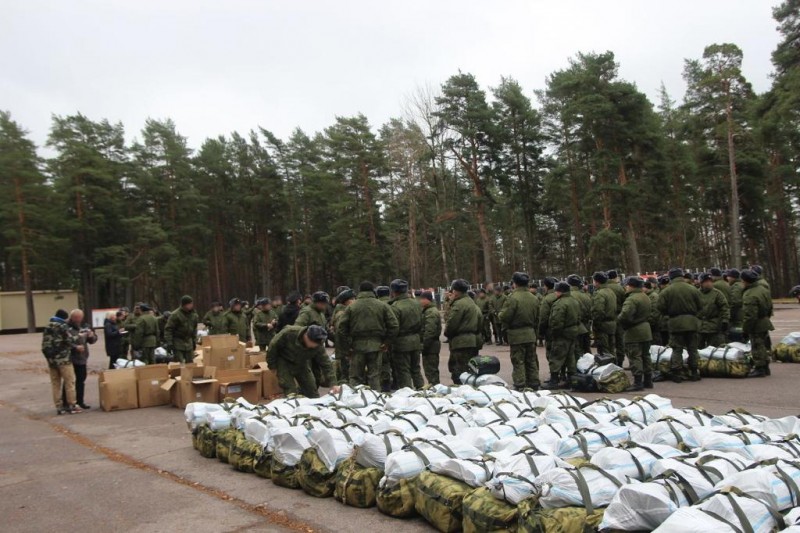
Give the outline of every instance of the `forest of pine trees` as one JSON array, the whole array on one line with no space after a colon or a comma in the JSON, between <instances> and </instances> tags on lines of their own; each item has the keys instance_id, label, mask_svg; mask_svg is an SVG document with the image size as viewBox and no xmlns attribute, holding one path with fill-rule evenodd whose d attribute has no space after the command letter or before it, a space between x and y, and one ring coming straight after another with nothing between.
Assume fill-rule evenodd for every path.
<instances>
[{"instance_id":1,"label":"forest of pine trees","mask_svg":"<svg viewBox=\"0 0 800 533\"><path fill-rule=\"evenodd\" d=\"M339 117L321 133L297 131L284 140L264 128L207 139L193 151L172 120L148 120L134 143L127 143L123 124L78 115L53 117L46 148L53 156L44 160L10 112L0 112L0 287L4 290L76 288L85 308L121 305L143 300L165 309L174 307L181 294L193 294L203 309L210 300L283 294L293 289L309 292L368 279L380 282L403 276L415 287L442 285L459 276L474 282L508 279L513 271L526 270L534 278L615 268L627 273L662 271L676 264L690 268L737 267L760 262L776 296L798 283L798 221L800 202L800 0L787 0L773 12L782 40L772 56L774 74L770 91L757 95L741 72L742 52L735 44L712 44L699 57L685 60L686 95L674 99L663 89L658 102L651 102L631 80L620 79L613 52L579 54L535 91L505 77L491 87L481 87L473 75L459 71L437 88L418 88L398 117L379 127L363 116Z\"/></svg>"}]
</instances>

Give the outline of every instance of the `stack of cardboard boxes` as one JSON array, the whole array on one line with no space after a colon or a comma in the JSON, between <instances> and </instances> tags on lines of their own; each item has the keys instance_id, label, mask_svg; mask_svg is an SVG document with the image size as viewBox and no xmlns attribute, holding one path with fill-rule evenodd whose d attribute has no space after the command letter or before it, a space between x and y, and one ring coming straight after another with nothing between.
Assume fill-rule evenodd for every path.
<instances>
[{"instance_id":1,"label":"stack of cardboard boxes","mask_svg":"<svg viewBox=\"0 0 800 533\"><path fill-rule=\"evenodd\" d=\"M170 404L181 409L191 402L206 402L215 403L229 397L234 398L242 397L252 403L258 403L262 398L273 399L281 394L275 372L267 369L266 358L263 353L247 353L244 343L240 343L236 335L203 336L201 346L195 353L195 363L184 365L173 363L104 371L99 375L100 401L103 411L110 411L150 407Z\"/></svg>"}]
</instances>

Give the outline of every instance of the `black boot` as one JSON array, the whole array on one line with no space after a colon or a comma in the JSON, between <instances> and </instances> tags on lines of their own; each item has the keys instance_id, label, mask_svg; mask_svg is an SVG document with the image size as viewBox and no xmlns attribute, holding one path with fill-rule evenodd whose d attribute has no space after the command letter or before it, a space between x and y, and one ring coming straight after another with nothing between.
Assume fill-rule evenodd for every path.
<instances>
[{"instance_id":1,"label":"black boot","mask_svg":"<svg viewBox=\"0 0 800 533\"><path fill-rule=\"evenodd\" d=\"M752 378L762 377L766 377L768 374L767 375L767 370L763 367L758 367L760 368L755 368L749 373L747 377Z\"/></svg>"},{"instance_id":2,"label":"black boot","mask_svg":"<svg viewBox=\"0 0 800 533\"><path fill-rule=\"evenodd\" d=\"M633 392L634 391L644 391L643 378L642 374L637 376L634 376L634 382L632 386L627 389L627 391Z\"/></svg>"},{"instance_id":3,"label":"black boot","mask_svg":"<svg viewBox=\"0 0 800 533\"><path fill-rule=\"evenodd\" d=\"M558 390L559 386L558 375L556 374L552 374L549 380L541 384L541 389L546 390Z\"/></svg>"},{"instance_id":4,"label":"black boot","mask_svg":"<svg viewBox=\"0 0 800 533\"><path fill-rule=\"evenodd\" d=\"M691 368L689 380L694 382L699 381L702 379L700 375L699 370L696 368L692 369Z\"/></svg>"},{"instance_id":5,"label":"black boot","mask_svg":"<svg viewBox=\"0 0 800 533\"><path fill-rule=\"evenodd\" d=\"M653 389L654 387L652 374L645 374L643 378L643 387L646 389Z\"/></svg>"}]
</instances>

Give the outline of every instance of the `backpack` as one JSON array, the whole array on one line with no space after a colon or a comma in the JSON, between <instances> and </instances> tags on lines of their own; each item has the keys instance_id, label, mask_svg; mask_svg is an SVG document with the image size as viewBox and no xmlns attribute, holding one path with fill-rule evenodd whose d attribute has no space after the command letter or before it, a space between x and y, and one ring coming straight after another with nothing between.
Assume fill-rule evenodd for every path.
<instances>
[{"instance_id":1,"label":"backpack","mask_svg":"<svg viewBox=\"0 0 800 533\"><path fill-rule=\"evenodd\" d=\"M470 358L468 365L470 373L479 376L489 374L498 374L500 370L500 362L498 358L494 356L480 355Z\"/></svg>"},{"instance_id":2,"label":"backpack","mask_svg":"<svg viewBox=\"0 0 800 533\"><path fill-rule=\"evenodd\" d=\"M61 328L61 324L55 324L51 322L44 330L42 342L42 353L48 361L53 361L64 352L66 348L62 333L59 331Z\"/></svg>"}]
</instances>

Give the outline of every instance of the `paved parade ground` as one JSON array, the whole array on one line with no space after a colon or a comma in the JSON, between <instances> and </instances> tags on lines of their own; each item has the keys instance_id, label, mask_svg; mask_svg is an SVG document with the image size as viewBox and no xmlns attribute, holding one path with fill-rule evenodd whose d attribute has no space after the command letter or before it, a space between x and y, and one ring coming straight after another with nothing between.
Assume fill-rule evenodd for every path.
<instances>
[{"instance_id":1,"label":"paved parade ground","mask_svg":"<svg viewBox=\"0 0 800 533\"><path fill-rule=\"evenodd\" d=\"M364 510L346 507L330 499L315 499L301 492L277 487L268 480L234 471L228 465L201 457L193 448L182 411L169 406L107 413L99 411L97 373L108 365L101 338L92 348L86 400L93 408L84 414L57 416L50 397L50 386L45 362L40 350L41 334L0 335L0 513L3 531L210 531L368 531L372 530L429 531L430 527L422 520L400 521L385 516L375 509ZM800 365L773 363L771 378L743 380L705 379L699 383L657 383L653 392L672 399L676 407L701 406L718 415L736 406L771 417L800 414ZM787 332L800 330L800 306L781 305L775 310L773 342L778 342ZM508 347L486 346L482 353L497 355L502 362L501 376L510 382ZM443 344L440 373L446 378L447 344ZM543 381L547 376L543 348L538 348ZM587 399L599 396L581 393Z\"/></svg>"}]
</instances>

